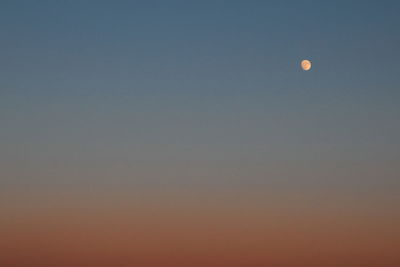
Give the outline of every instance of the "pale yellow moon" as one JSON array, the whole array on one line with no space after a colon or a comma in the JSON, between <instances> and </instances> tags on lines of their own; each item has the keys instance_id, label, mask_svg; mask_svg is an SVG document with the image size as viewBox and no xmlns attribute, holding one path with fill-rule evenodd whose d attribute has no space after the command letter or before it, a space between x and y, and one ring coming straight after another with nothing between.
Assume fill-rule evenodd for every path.
<instances>
[{"instance_id":1,"label":"pale yellow moon","mask_svg":"<svg viewBox=\"0 0 400 267\"><path fill-rule=\"evenodd\" d=\"M301 62L301 66L303 70L307 71L310 70L312 65L310 61L308 60L302 60Z\"/></svg>"}]
</instances>

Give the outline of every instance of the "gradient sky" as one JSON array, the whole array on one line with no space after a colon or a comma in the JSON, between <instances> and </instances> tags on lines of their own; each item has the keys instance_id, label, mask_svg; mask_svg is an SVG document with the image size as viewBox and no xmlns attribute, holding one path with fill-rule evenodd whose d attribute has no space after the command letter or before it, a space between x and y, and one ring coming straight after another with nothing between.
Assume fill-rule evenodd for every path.
<instances>
[{"instance_id":1,"label":"gradient sky","mask_svg":"<svg viewBox=\"0 0 400 267\"><path fill-rule=\"evenodd\" d=\"M63 266L99 266L108 261L123 266L263 266L274 264L280 266L350 266L361 264L396 266L400 261L394 248L400 246L400 140L400 22L398 1L157 1L1 1L0 9L0 212L4 218L0 231L6 237L0 248L8 253L0 257L0 262L9 266ZM312 71L302 71L299 64L303 58L313 61ZM80 242L97 243L99 247L76 246L83 231L89 233ZM60 241L60 236L72 236L69 241ZM106 246L110 237L115 242L113 246ZM314 248L321 248L317 257ZM116 231L111 225L120 225Z\"/></svg>"}]
</instances>

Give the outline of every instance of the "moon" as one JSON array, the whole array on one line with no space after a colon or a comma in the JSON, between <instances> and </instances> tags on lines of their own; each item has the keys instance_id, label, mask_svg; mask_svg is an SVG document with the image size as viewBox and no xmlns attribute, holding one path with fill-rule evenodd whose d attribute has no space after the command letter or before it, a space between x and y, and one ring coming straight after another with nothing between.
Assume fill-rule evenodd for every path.
<instances>
[{"instance_id":1,"label":"moon","mask_svg":"<svg viewBox=\"0 0 400 267\"><path fill-rule=\"evenodd\" d=\"M301 67L303 70L308 71L310 70L312 65L311 61L307 60L302 60L301 63Z\"/></svg>"}]
</instances>

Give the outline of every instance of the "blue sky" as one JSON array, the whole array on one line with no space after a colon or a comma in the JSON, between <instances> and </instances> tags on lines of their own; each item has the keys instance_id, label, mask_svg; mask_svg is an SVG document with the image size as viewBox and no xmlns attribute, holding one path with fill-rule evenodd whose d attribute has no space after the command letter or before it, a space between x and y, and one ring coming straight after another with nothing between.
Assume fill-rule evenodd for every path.
<instances>
[{"instance_id":1,"label":"blue sky","mask_svg":"<svg viewBox=\"0 0 400 267\"><path fill-rule=\"evenodd\" d=\"M397 164L400 130L399 86L400 34L399 4L395 1L330 1L274 1L202 1L197 3L184 1L119 1L115 3L104 1L3 1L0 12L1 130L0 141L4 175L0 182L8 185L34 183L46 176L43 183L53 183L50 177L61 177L56 184L72 175L78 183L85 179L85 162L91 162L98 168L93 177L108 169L123 165L120 176L135 175L127 166L142 161L156 170L159 164L176 164L176 179L185 183L185 171L179 171L186 161L194 162L194 172L220 162L232 167L236 162L274 166L304 160L309 168L334 165L342 160L358 162L364 168L392 170L386 179L391 183L399 170ZM307 73L301 70L299 64L304 57L313 61L313 69ZM152 179L165 182L162 171ZM349 175L358 181L363 174ZM243 174L238 180L252 180ZM52 171L55 163L59 169ZM250 178L252 167L248 167Z\"/></svg>"}]
</instances>

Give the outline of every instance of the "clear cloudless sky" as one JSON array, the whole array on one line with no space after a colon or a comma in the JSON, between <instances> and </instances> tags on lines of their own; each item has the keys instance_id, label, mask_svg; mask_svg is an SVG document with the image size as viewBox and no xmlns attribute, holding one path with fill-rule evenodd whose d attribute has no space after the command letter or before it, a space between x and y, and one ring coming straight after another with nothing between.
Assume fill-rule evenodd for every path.
<instances>
[{"instance_id":1,"label":"clear cloudless sky","mask_svg":"<svg viewBox=\"0 0 400 267\"><path fill-rule=\"evenodd\" d=\"M400 187L400 3L396 1L0 1L0 210L8 219L0 232L11 233L2 249L10 252L0 258L0 262L22 266L40 266L44 263L71 266L85 261L99 267L96 256L108 250L109 260L124 259L126 266L134 266L129 253L109 251L107 245L88 251L86 246L78 249L70 265L61 252L74 245L55 242L71 222L82 220L72 234L80 231L78 226L91 222L104 222L87 239L107 244L106 238L98 240L106 226L104 216L117 223L126 219L135 205L144 225L155 223L192 229L185 236L178 231L174 237L162 236L171 229L158 227L159 234L140 237L147 253L139 257L140 266L167 266L152 261L155 257L174 266L215 266L231 266L254 259L254 266L283 262L293 266L312 263L313 255L307 244L313 240L322 247L321 265L340 259L340 267L350 254L355 259L390 264L399 259L383 237L391 244L400 245L400 215L398 211ZM196 219L185 221L189 216L200 217L215 228L210 228L227 235L209 243L230 241L232 249L216 247L210 255L203 235L189 234L202 224ZM294 247L259 244L257 236L268 238L271 233L279 235ZM290 231L294 226L281 225L281 221L302 221L304 238L291 239ZM241 229L239 205L246 211L254 232ZM53 222L51 213L40 209L50 202L65 220ZM193 246L178 255L164 254L162 248L185 248L185 240ZM78 207L102 213L83 220ZM349 247L332 247L324 241L337 237ZM300 61L307 58L314 64L310 71L301 70ZM259 222L275 222L277 230L270 233ZM42 262L30 254L37 254L35 244L43 244ZM15 225L15 221L36 222L39 228ZM176 214L176 222L163 217L171 208ZM356 238L346 240L353 228L360 229ZM278 257L267 257L262 251L267 247ZM295 251L302 253L304 262L295 261ZM113 241L127 235L112 231ZM170 245L152 246L151 240L160 243L159 239ZM325 212L334 215L330 222L324 221ZM178 208L165 207L167 201L176 204ZM54 242L61 250L56 253L52 249ZM234 254L237 260L230 263L229 254ZM228 213L224 218L215 206ZM123 225L124 232L136 228ZM61 227L46 231L49 225ZM340 225L338 236L334 224ZM156 211L147 218L148 210Z\"/></svg>"}]
</instances>

